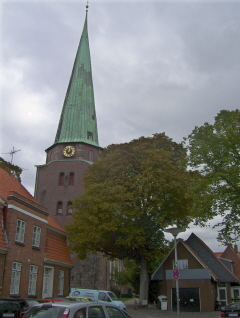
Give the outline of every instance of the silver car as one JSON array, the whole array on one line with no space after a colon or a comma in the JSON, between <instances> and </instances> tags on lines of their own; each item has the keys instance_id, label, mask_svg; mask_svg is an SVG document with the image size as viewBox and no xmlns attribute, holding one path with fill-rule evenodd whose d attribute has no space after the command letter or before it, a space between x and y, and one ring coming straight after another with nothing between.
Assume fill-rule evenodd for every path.
<instances>
[{"instance_id":1,"label":"silver car","mask_svg":"<svg viewBox=\"0 0 240 318\"><path fill-rule=\"evenodd\" d=\"M27 318L111 318L115 317L120 318L133 318L129 314L119 307L111 305L105 303L93 302L80 302L82 303L76 302L58 302L56 303L45 303L34 306L22 317Z\"/></svg>"}]
</instances>

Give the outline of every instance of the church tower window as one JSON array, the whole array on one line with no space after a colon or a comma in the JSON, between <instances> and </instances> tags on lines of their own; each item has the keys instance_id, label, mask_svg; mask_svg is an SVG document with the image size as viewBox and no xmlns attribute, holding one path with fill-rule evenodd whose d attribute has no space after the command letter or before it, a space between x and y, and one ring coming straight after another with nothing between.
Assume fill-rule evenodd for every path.
<instances>
[{"instance_id":1,"label":"church tower window","mask_svg":"<svg viewBox=\"0 0 240 318\"><path fill-rule=\"evenodd\" d=\"M62 171L59 175L59 185L64 185L64 174Z\"/></svg>"},{"instance_id":2,"label":"church tower window","mask_svg":"<svg viewBox=\"0 0 240 318\"><path fill-rule=\"evenodd\" d=\"M58 215L62 215L63 212L62 207L63 209L63 205L62 201L58 201L57 204L57 213Z\"/></svg>"},{"instance_id":3,"label":"church tower window","mask_svg":"<svg viewBox=\"0 0 240 318\"><path fill-rule=\"evenodd\" d=\"M90 150L89 153L89 161L93 162L94 160L94 155L92 150Z\"/></svg>"},{"instance_id":4,"label":"church tower window","mask_svg":"<svg viewBox=\"0 0 240 318\"><path fill-rule=\"evenodd\" d=\"M74 174L72 171L69 175L69 185L72 186L74 185Z\"/></svg>"},{"instance_id":5,"label":"church tower window","mask_svg":"<svg viewBox=\"0 0 240 318\"><path fill-rule=\"evenodd\" d=\"M68 201L67 206L67 213L68 215L72 215L73 211L72 206L72 202L70 201Z\"/></svg>"}]
</instances>

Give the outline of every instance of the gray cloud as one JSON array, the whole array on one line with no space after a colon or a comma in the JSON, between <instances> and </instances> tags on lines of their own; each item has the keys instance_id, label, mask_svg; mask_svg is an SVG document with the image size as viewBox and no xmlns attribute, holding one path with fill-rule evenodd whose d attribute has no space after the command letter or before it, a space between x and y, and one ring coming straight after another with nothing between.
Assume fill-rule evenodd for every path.
<instances>
[{"instance_id":1,"label":"gray cloud","mask_svg":"<svg viewBox=\"0 0 240 318\"><path fill-rule=\"evenodd\" d=\"M240 65L239 61L240 51L240 2L224 2L153 1L102 1L92 0L89 7L88 22L94 86L100 145L104 147L112 143L128 142L132 139L163 132L178 142L191 133L193 128L207 122L212 122L219 111L223 109L233 110L238 108L240 96L239 83ZM1 136L0 153L8 152L14 147L22 150L15 154L13 163L25 168L22 175L22 183L33 195L35 176L35 165L45 163L45 151L54 141L62 106L85 17L85 4L74 1L4 1L1 5L2 16L1 23L2 64L1 85ZM6 160L10 160L10 155L2 155Z\"/></svg>"}]
</instances>

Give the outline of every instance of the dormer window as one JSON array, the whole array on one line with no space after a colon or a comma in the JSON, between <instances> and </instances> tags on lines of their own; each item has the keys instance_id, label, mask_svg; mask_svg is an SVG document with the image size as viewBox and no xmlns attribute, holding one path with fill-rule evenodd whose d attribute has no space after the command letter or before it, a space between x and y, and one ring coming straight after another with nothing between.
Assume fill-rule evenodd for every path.
<instances>
[{"instance_id":1,"label":"dormer window","mask_svg":"<svg viewBox=\"0 0 240 318\"><path fill-rule=\"evenodd\" d=\"M87 131L87 137L89 140L93 140L93 133L89 131Z\"/></svg>"}]
</instances>

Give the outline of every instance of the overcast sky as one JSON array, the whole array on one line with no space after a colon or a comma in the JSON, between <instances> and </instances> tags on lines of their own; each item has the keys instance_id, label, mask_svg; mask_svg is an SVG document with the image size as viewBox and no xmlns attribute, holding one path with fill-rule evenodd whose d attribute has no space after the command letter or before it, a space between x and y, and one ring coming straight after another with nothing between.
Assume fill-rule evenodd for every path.
<instances>
[{"instance_id":1,"label":"overcast sky","mask_svg":"<svg viewBox=\"0 0 240 318\"><path fill-rule=\"evenodd\" d=\"M89 0L88 24L98 129L100 146L104 147L110 144L126 142L139 137L164 132L176 142L180 142L191 133L195 126L201 126L206 122L213 123L218 112L223 109L234 110L239 108L240 90L240 1L133 1L111 1ZM53 144L67 87L84 22L86 1L48 1L38 0L20 1L2 0L1 5L1 105L0 156L9 161L12 157L8 154L13 148L20 151L13 156L13 163L23 168L22 179L23 184L33 195L36 170L35 165L45 164L45 149ZM216 241L216 230L192 228L180 236L186 238L193 231L216 251L221 250Z\"/></svg>"}]
</instances>

